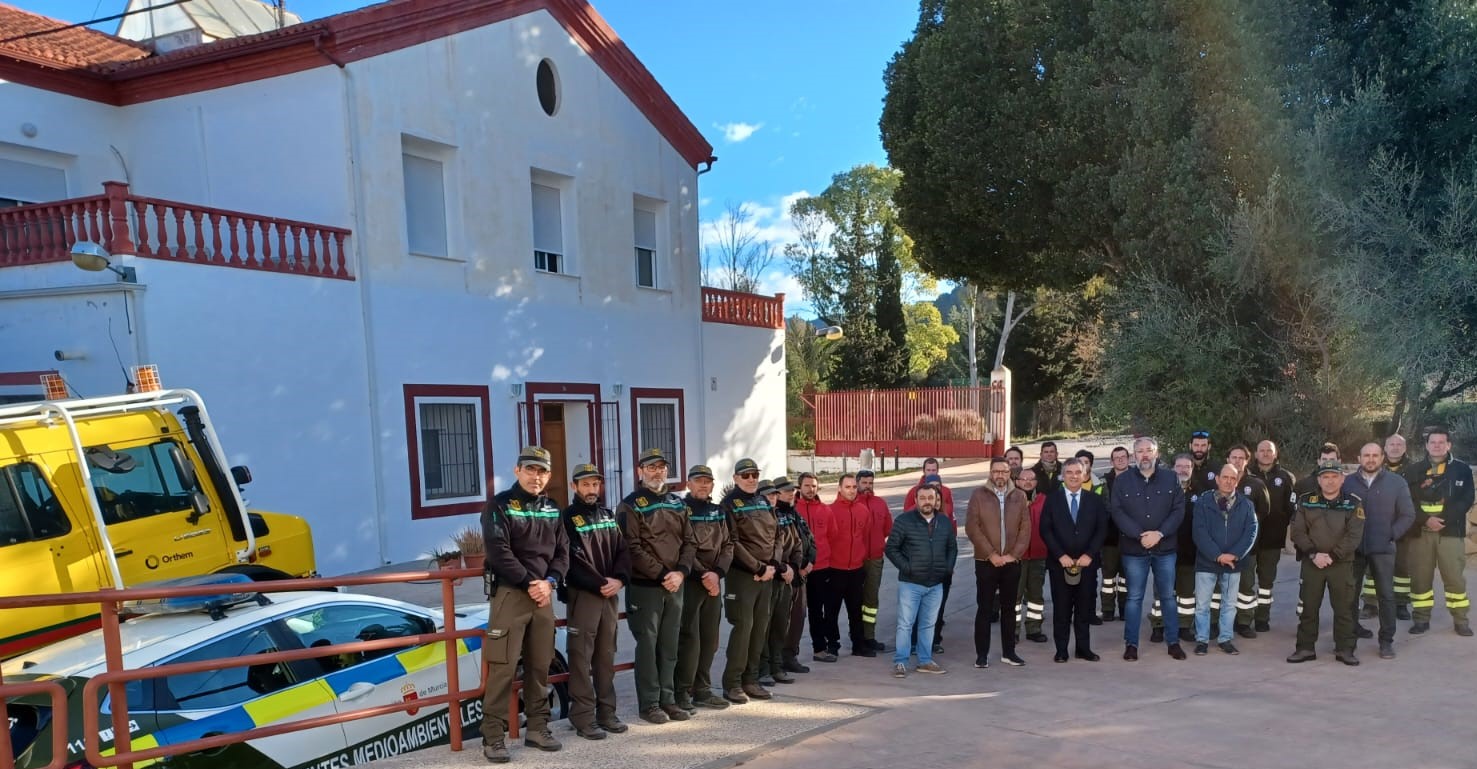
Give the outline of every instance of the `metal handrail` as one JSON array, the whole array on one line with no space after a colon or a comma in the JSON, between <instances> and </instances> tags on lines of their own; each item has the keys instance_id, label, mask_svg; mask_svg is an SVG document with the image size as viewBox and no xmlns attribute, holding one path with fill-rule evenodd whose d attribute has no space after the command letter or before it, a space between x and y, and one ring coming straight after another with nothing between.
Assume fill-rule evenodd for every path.
<instances>
[{"instance_id":1,"label":"metal handrail","mask_svg":"<svg viewBox=\"0 0 1477 769\"><path fill-rule=\"evenodd\" d=\"M448 704L448 736L453 752L462 750L461 699L480 696L485 688L485 675L474 690L459 690L457 640L478 635L482 630L457 630L453 581L481 575L482 569L469 568L329 578L297 579L253 583L253 592L268 593L433 580L441 582L443 629L436 633L161 666L131 670L124 669L120 631L119 605L127 601L222 594L222 585L134 588L76 593L0 597L0 610L98 603L101 609L106 671L83 685L84 752L88 764L100 767L120 766L131 769L134 762L199 751L259 738L382 715L393 712ZM325 657L339 654L439 642L446 644L445 666L449 690L443 695L265 726L243 732L209 737L132 752L129 730L114 728L114 753L106 756L100 753L99 693L105 685L111 698L113 724L128 724L127 682L187 672ZM51 689L55 703L53 719L66 712L65 692L56 681L7 684L0 676L0 710L6 710L7 698ZM53 734L54 754L50 769L66 756L66 722L63 714ZM8 728L0 736L0 769L13 769Z\"/></svg>"}]
</instances>

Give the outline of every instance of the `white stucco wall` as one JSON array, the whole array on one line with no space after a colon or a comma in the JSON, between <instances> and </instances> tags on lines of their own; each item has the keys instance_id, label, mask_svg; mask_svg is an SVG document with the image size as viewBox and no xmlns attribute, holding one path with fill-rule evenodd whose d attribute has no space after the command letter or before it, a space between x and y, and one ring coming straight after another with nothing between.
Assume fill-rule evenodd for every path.
<instances>
[{"instance_id":1,"label":"white stucco wall","mask_svg":"<svg viewBox=\"0 0 1477 769\"><path fill-rule=\"evenodd\" d=\"M728 479L738 458L749 457L758 462L765 478L786 473L784 331L707 323L702 325L702 357L705 374L706 402L704 415L708 462L720 479Z\"/></svg>"},{"instance_id":2,"label":"white stucco wall","mask_svg":"<svg viewBox=\"0 0 1477 769\"><path fill-rule=\"evenodd\" d=\"M620 407L619 447L626 488L635 483L631 388L681 389L686 466L704 461L723 475L741 455L781 472L784 455L782 335L777 331L701 323L695 171L548 14L541 12L358 62L118 109L0 82L0 112L39 126L35 139L0 144L0 156L52 157L67 168L70 195L98 195L105 179L128 180L137 194L351 228L356 281L345 282L143 259L124 260L139 271L133 356L159 365L166 385L196 388L204 394L232 462L252 464L255 480L247 491L253 506L304 515L314 525L321 571L340 573L418 557L476 515L412 520L404 384L487 386L492 434L491 489L505 488L522 438L512 386L543 382L589 383ZM111 288L97 307L95 293L0 299L0 330L0 354L6 371L57 368L90 387L110 387L119 375L106 339L96 341L108 317L123 318ZM405 140L440 145L446 166L450 259L407 253L401 152ZM565 240L573 260L572 276L533 272L530 176L538 171L563 176ZM633 209L636 198L658 202L659 289L634 285ZM114 281L59 264L0 270L0 292ZM534 72L544 57L553 61L560 83L560 108L552 118L539 108ZM97 351L82 362L56 364L50 352L69 345Z\"/></svg>"}]
</instances>

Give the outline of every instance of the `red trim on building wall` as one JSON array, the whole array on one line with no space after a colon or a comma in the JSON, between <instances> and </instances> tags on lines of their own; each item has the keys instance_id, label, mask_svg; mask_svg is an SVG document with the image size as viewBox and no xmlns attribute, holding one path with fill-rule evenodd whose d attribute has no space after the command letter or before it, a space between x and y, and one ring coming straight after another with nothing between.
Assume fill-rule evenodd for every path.
<instances>
[{"instance_id":1,"label":"red trim on building wall","mask_svg":"<svg viewBox=\"0 0 1477 769\"><path fill-rule=\"evenodd\" d=\"M586 0L392 0L365 8L269 32L208 44L128 62L98 62L88 69L27 55L11 49L0 49L0 79L119 106L227 87L332 65L339 66L542 10L549 12L693 168L714 159L711 145L618 36Z\"/></svg>"},{"instance_id":2,"label":"red trim on building wall","mask_svg":"<svg viewBox=\"0 0 1477 769\"><path fill-rule=\"evenodd\" d=\"M644 388L632 387L630 391L630 401L632 433L633 468L638 475L639 484L639 455L647 447L641 446L639 410L639 402L647 399L677 400L677 441L679 457L669 458L669 473L679 480L673 486L674 490L683 490L686 486L687 455L686 436L685 391L679 388Z\"/></svg>"},{"instance_id":3,"label":"red trim on building wall","mask_svg":"<svg viewBox=\"0 0 1477 769\"><path fill-rule=\"evenodd\" d=\"M50 370L5 372L0 372L0 386L20 386L41 385L41 376L47 374L57 374L58 370Z\"/></svg>"},{"instance_id":4,"label":"red trim on building wall","mask_svg":"<svg viewBox=\"0 0 1477 769\"><path fill-rule=\"evenodd\" d=\"M411 519L416 520L481 512L486 499L492 495L493 462L489 388L485 386L415 384L404 384L403 388L410 481ZM482 468L484 501L472 501L438 505L421 504L422 495L419 438L416 428L416 401L417 397L456 398L477 398L481 404L481 424L485 464Z\"/></svg>"}]
</instances>

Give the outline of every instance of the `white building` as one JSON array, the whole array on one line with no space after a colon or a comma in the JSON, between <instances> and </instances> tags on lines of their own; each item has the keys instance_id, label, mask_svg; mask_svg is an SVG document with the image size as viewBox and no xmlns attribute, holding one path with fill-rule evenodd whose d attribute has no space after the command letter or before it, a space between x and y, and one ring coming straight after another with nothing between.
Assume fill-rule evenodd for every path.
<instances>
[{"instance_id":1,"label":"white building","mask_svg":"<svg viewBox=\"0 0 1477 769\"><path fill-rule=\"evenodd\" d=\"M121 392L127 365L155 363L166 384L203 393L233 463L250 463L256 479L246 490L254 506L305 515L315 528L320 570L335 573L413 559L476 519L486 494L508 486L518 447L534 441L556 452L556 479L580 461L602 465L615 498L634 485L634 455L653 444L674 454L673 468L707 462L723 478L741 455L784 471L783 297L737 295L699 287L698 170L712 165L711 147L593 8L579 0L394 0L339 16L165 52L0 5L0 28L16 31L0 47L0 207L0 247L0 399L37 397L39 372L57 370L83 396ZM137 279L80 271L68 261L71 243L101 241Z\"/></svg>"}]
</instances>

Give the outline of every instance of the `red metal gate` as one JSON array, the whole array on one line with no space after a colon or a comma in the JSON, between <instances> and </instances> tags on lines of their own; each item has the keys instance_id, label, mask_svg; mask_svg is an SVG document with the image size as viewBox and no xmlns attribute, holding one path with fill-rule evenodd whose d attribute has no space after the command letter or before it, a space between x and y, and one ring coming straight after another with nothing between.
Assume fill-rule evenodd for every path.
<instances>
[{"instance_id":1,"label":"red metal gate","mask_svg":"<svg viewBox=\"0 0 1477 769\"><path fill-rule=\"evenodd\" d=\"M825 456L854 456L868 447L882 455L982 458L1003 454L1005 443L1005 414L1009 406L1005 383L997 382L988 387L956 387L826 392L815 394L816 455Z\"/></svg>"}]
</instances>

